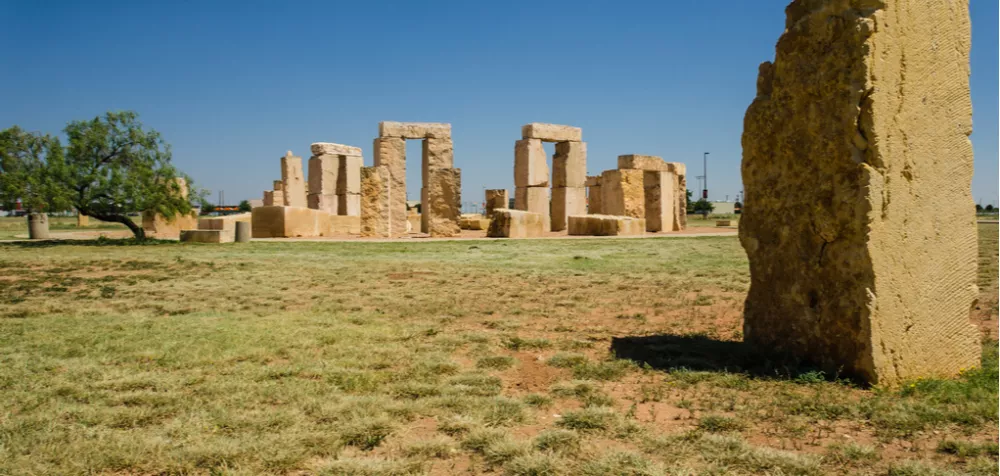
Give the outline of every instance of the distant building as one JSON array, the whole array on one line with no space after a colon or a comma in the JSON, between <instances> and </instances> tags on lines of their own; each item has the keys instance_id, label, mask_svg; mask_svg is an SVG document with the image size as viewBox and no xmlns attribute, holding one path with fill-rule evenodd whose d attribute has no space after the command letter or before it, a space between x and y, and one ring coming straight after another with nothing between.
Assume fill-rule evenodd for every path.
<instances>
[{"instance_id":1,"label":"distant building","mask_svg":"<svg viewBox=\"0 0 1000 476\"><path fill-rule=\"evenodd\" d=\"M714 215L732 215L736 213L735 202L711 202L714 207L712 213Z\"/></svg>"}]
</instances>

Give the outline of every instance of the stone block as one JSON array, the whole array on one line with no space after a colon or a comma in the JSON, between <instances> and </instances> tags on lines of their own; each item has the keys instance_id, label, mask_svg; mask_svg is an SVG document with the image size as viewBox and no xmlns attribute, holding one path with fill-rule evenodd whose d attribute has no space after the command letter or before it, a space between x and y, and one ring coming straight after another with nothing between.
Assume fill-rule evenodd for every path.
<instances>
[{"instance_id":1,"label":"stone block","mask_svg":"<svg viewBox=\"0 0 1000 476\"><path fill-rule=\"evenodd\" d=\"M546 230L544 217L540 214L508 209L495 209L487 233L488 237L524 238L539 237L543 236Z\"/></svg>"},{"instance_id":2,"label":"stone block","mask_svg":"<svg viewBox=\"0 0 1000 476\"><path fill-rule=\"evenodd\" d=\"M331 215L330 220L331 225L330 234L334 236L343 235L359 235L361 232L361 217L358 215L347 216Z\"/></svg>"},{"instance_id":3,"label":"stone block","mask_svg":"<svg viewBox=\"0 0 1000 476\"><path fill-rule=\"evenodd\" d=\"M360 194L339 194L337 197L338 206L337 215L346 216L360 216L361 204L361 199Z\"/></svg>"},{"instance_id":4,"label":"stone block","mask_svg":"<svg viewBox=\"0 0 1000 476\"><path fill-rule=\"evenodd\" d=\"M307 196L305 178L303 168L302 158L297 156L292 155L292 151L288 151L281 159L283 189L285 197L285 205L292 207L307 208Z\"/></svg>"},{"instance_id":5,"label":"stone block","mask_svg":"<svg viewBox=\"0 0 1000 476\"><path fill-rule=\"evenodd\" d=\"M284 182L280 180L275 180L274 182L273 180L273 185L272 189L275 191L279 191L279 192L284 190Z\"/></svg>"},{"instance_id":6,"label":"stone block","mask_svg":"<svg viewBox=\"0 0 1000 476\"><path fill-rule=\"evenodd\" d=\"M361 196L360 235L368 237L391 237L390 223L391 219L390 206L390 180L388 168L382 166L377 167L363 167L360 171L362 192Z\"/></svg>"},{"instance_id":7,"label":"stone block","mask_svg":"<svg viewBox=\"0 0 1000 476\"><path fill-rule=\"evenodd\" d=\"M675 189L676 183L675 175L668 171L654 171L644 170L643 182L645 197L645 205L646 231L652 232L667 231L680 231L674 229L675 222L673 216L676 204L676 193Z\"/></svg>"},{"instance_id":8,"label":"stone block","mask_svg":"<svg viewBox=\"0 0 1000 476\"><path fill-rule=\"evenodd\" d=\"M363 158L360 156L340 156L338 166L338 180L336 190L337 195L350 194L361 194L360 177L360 170L363 165Z\"/></svg>"},{"instance_id":9,"label":"stone block","mask_svg":"<svg viewBox=\"0 0 1000 476\"><path fill-rule=\"evenodd\" d=\"M522 139L537 139L548 142L582 142L582 129L575 127L562 125L539 123L533 123L522 126Z\"/></svg>"},{"instance_id":10,"label":"stone block","mask_svg":"<svg viewBox=\"0 0 1000 476\"><path fill-rule=\"evenodd\" d=\"M596 175L598 176L588 176L586 177L585 186L587 187L600 186L601 182L601 175Z\"/></svg>"},{"instance_id":11,"label":"stone block","mask_svg":"<svg viewBox=\"0 0 1000 476\"><path fill-rule=\"evenodd\" d=\"M208 243L230 243L235 241L235 229L231 230L205 229L197 229L195 230L184 230L180 232L179 238L181 242Z\"/></svg>"},{"instance_id":12,"label":"stone block","mask_svg":"<svg viewBox=\"0 0 1000 476\"><path fill-rule=\"evenodd\" d=\"M664 161L661 157L654 156L630 154L631 155L618 155L617 162L618 169L635 169L649 171L665 171L669 170L668 163Z\"/></svg>"},{"instance_id":13,"label":"stone block","mask_svg":"<svg viewBox=\"0 0 1000 476\"><path fill-rule=\"evenodd\" d=\"M516 187L543 187L549 185L549 172L546 153L541 140L535 139L524 139L515 142L515 152L514 175Z\"/></svg>"},{"instance_id":14,"label":"stone block","mask_svg":"<svg viewBox=\"0 0 1000 476\"><path fill-rule=\"evenodd\" d=\"M515 189L515 209L536 213L543 216L546 231L550 230L550 210L549 189L546 187L519 187Z\"/></svg>"},{"instance_id":15,"label":"stone block","mask_svg":"<svg viewBox=\"0 0 1000 476\"><path fill-rule=\"evenodd\" d=\"M597 185L588 187L588 214L602 214L602 193L601 186Z\"/></svg>"},{"instance_id":16,"label":"stone block","mask_svg":"<svg viewBox=\"0 0 1000 476\"><path fill-rule=\"evenodd\" d=\"M572 215L587 215L586 189L582 187L558 187L552 189L551 216L551 231L558 231L566 230L567 226L567 218Z\"/></svg>"},{"instance_id":17,"label":"stone block","mask_svg":"<svg viewBox=\"0 0 1000 476\"><path fill-rule=\"evenodd\" d=\"M577 188L586 186L586 158L587 154L586 149L586 143L582 142L558 142L555 147L555 154L553 157L553 187L572 187Z\"/></svg>"},{"instance_id":18,"label":"stone block","mask_svg":"<svg viewBox=\"0 0 1000 476\"><path fill-rule=\"evenodd\" d=\"M634 236L643 235L646 228L645 219L622 216L600 215L576 215L568 217L568 235L595 236Z\"/></svg>"},{"instance_id":19,"label":"stone block","mask_svg":"<svg viewBox=\"0 0 1000 476\"><path fill-rule=\"evenodd\" d=\"M324 211L298 207L286 207L265 206L252 209L252 238L310 237L330 236L331 232L331 215Z\"/></svg>"},{"instance_id":20,"label":"stone block","mask_svg":"<svg viewBox=\"0 0 1000 476\"><path fill-rule=\"evenodd\" d=\"M422 207L422 213L427 215L427 232L433 237L449 237L460 234L459 219L461 212L461 174L460 169L453 168L429 169L429 180L426 187L427 203L426 209Z\"/></svg>"},{"instance_id":21,"label":"stone block","mask_svg":"<svg viewBox=\"0 0 1000 476\"><path fill-rule=\"evenodd\" d=\"M603 172L601 182L601 205L602 213L615 216L627 216L635 218L645 218L645 195L643 183L644 171L640 170L628 169L630 170L610 170Z\"/></svg>"},{"instance_id":22,"label":"stone block","mask_svg":"<svg viewBox=\"0 0 1000 476\"><path fill-rule=\"evenodd\" d=\"M509 197L507 189L491 189L485 191L485 217L491 217L493 210L501 208L509 208Z\"/></svg>"},{"instance_id":23,"label":"stone block","mask_svg":"<svg viewBox=\"0 0 1000 476\"><path fill-rule=\"evenodd\" d=\"M79 228L88 227L89 225L89 216L78 213L77 214L77 227Z\"/></svg>"},{"instance_id":24,"label":"stone block","mask_svg":"<svg viewBox=\"0 0 1000 476\"><path fill-rule=\"evenodd\" d=\"M252 218L252 213L242 213L240 214L230 215L215 217L204 217L198 219L198 230L213 230L234 231L236 222L251 222Z\"/></svg>"},{"instance_id":25,"label":"stone block","mask_svg":"<svg viewBox=\"0 0 1000 476\"><path fill-rule=\"evenodd\" d=\"M198 217L193 213L189 215L176 215L171 218L167 218L162 215L151 212L142 212L142 227L146 233L160 239L171 238L179 238L181 230L192 230L198 228Z\"/></svg>"},{"instance_id":26,"label":"stone block","mask_svg":"<svg viewBox=\"0 0 1000 476\"><path fill-rule=\"evenodd\" d=\"M423 140L422 147L422 183L425 184L429 181L429 170L435 168L454 168L453 145L451 139L441 139L429 138Z\"/></svg>"},{"instance_id":27,"label":"stone block","mask_svg":"<svg viewBox=\"0 0 1000 476\"><path fill-rule=\"evenodd\" d=\"M973 172L972 115L969 82L970 23L968 2L894 0L864 3L865 8L839 8L832 3L795 0L786 10L788 28L778 42L775 62L760 65L756 95L744 118L742 178L746 195L738 234L748 256L751 282L744 309L744 340L760 350L807 361L832 375L853 376L877 385L892 386L911 379L954 376L981 363L980 333L969 317L977 298L977 230L970 187Z\"/></svg>"},{"instance_id":28,"label":"stone block","mask_svg":"<svg viewBox=\"0 0 1000 476\"><path fill-rule=\"evenodd\" d=\"M407 233L413 233L419 230L421 231L423 214L419 213L412 213L407 216Z\"/></svg>"},{"instance_id":29,"label":"stone block","mask_svg":"<svg viewBox=\"0 0 1000 476\"><path fill-rule=\"evenodd\" d=\"M340 157L335 155L322 155L311 157L308 162L308 170L309 194L336 194L340 171Z\"/></svg>"},{"instance_id":30,"label":"stone block","mask_svg":"<svg viewBox=\"0 0 1000 476\"><path fill-rule=\"evenodd\" d=\"M390 199L390 212L392 216L392 236L401 236L407 232L406 183L406 163L405 140L401 138L379 138L374 141L374 165L387 167L389 184L391 190Z\"/></svg>"},{"instance_id":31,"label":"stone block","mask_svg":"<svg viewBox=\"0 0 1000 476\"><path fill-rule=\"evenodd\" d=\"M459 224L460 228L464 230L487 230L489 226L490 219L481 216L479 217L464 217L460 219Z\"/></svg>"},{"instance_id":32,"label":"stone block","mask_svg":"<svg viewBox=\"0 0 1000 476\"><path fill-rule=\"evenodd\" d=\"M269 190L263 192L263 199L262 201L264 206L275 206L274 199L274 191Z\"/></svg>"},{"instance_id":33,"label":"stone block","mask_svg":"<svg viewBox=\"0 0 1000 476\"><path fill-rule=\"evenodd\" d=\"M333 143L326 143L319 142L311 144L311 152L313 156L321 156L325 155L338 156L342 155L351 156L362 156L361 148L345 145Z\"/></svg>"},{"instance_id":34,"label":"stone block","mask_svg":"<svg viewBox=\"0 0 1000 476\"><path fill-rule=\"evenodd\" d=\"M338 196L334 194L308 194L308 208L325 211L330 214L335 215L339 213L339 205Z\"/></svg>"},{"instance_id":35,"label":"stone block","mask_svg":"<svg viewBox=\"0 0 1000 476\"><path fill-rule=\"evenodd\" d=\"M728 227L732 226L732 221L730 220L716 220L716 227Z\"/></svg>"},{"instance_id":36,"label":"stone block","mask_svg":"<svg viewBox=\"0 0 1000 476\"><path fill-rule=\"evenodd\" d=\"M439 139L451 139L451 125L446 123L393 122L389 121L384 121L379 123L379 136L385 138L420 139L430 138Z\"/></svg>"}]
</instances>

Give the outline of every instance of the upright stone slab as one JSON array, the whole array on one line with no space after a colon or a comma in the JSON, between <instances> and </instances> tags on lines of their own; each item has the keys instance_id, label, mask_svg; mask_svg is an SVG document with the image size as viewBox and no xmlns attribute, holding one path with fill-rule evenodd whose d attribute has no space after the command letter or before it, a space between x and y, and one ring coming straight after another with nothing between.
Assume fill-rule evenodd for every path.
<instances>
[{"instance_id":1,"label":"upright stone slab","mask_svg":"<svg viewBox=\"0 0 1000 476\"><path fill-rule=\"evenodd\" d=\"M549 171L547 163L547 156L541 140L537 139L523 139L515 142L514 178L516 187L543 187L549 185Z\"/></svg>"},{"instance_id":2,"label":"upright stone slab","mask_svg":"<svg viewBox=\"0 0 1000 476\"><path fill-rule=\"evenodd\" d=\"M351 155L342 155L338 157L338 173L336 189L336 194L352 194L356 195L361 193L360 176L360 171L363 165L363 158L359 155L355 156Z\"/></svg>"},{"instance_id":3,"label":"upright stone slab","mask_svg":"<svg viewBox=\"0 0 1000 476\"><path fill-rule=\"evenodd\" d=\"M821 365L829 374L854 375L873 383L890 385L918 377L947 376L980 364L979 334L968 318L977 297L977 233L970 188L973 166L969 80L970 23L967 2L938 0L826 1L795 0L787 9L787 28L778 43L775 62L760 65L756 96L744 120L742 176L746 195L738 234L750 260L751 284L745 306L744 340L762 349L805 359Z\"/></svg>"},{"instance_id":4,"label":"upright stone slab","mask_svg":"<svg viewBox=\"0 0 1000 476\"><path fill-rule=\"evenodd\" d=\"M274 191L269 190L263 192L263 206L276 206L274 202Z\"/></svg>"},{"instance_id":5,"label":"upright stone slab","mask_svg":"<svg viewBox=\"0 0 1000 476\"><path fill-rule=\"evenodd\" d=\"M485 218L491 218L494 210L502 208L509 208L509 197L507 189L491 189L485 191Z\"/></svg>"},{"instance_id":6,"label":"upright stone slab","mask_svg":"<svg viewBox=\"0 0 1000 476\"><path fill-rule=\"evenodd\" d=\"M582 142L558 142L555 147L555 154L553 157L553 188L560 187L564 187L581 188L585 186L586 180L586 143Z\"/></svg>"},{"instance_id":7,"label":"upright stone slab","mask_svg":"<svg viewBox=\"0 0 1000 476\"><path fill-rule=\"evenodd\" d=\"M602 213L614 216L627 216L635 218L645 218L645 195L643 183L644 171L631 169L629 170L610 170L603 172L601 180L601 203Z\"/></svg>"},{"instance_id":8,"label":"upright stone slab","mask_svg":"<svg viewBox=\"0 0 1000 476\"><path fill-rule=\"evenodd\" d=\"M338 204L336 195L339 176L339 156L333 155L321 155L311 157L308 162L308 180L309 184L308 207L314 209L322 210L332 214L337 214Z\"/></svg>"},{"instance_id":9,"label":"upright stone slab","mask_svg":"<svg viewBox=\"0 0 1000 476\"><path fill-rule=\"evenodd\" d=\"M686 173L686 166L682 163L668 163L668 170L674 174L675 183L674 184L674 194L676 202L673 215L673 231L680 231L686 229L687 202Z\"/></svg>"},{"instance_id":10,"label":"upright stone slab","mask_svg":"<svg viewBox=\"0 0 1000 476\"><path fill-rule=\"evenodd\" d=\"M667 231L679 231L674 229L674 213L676 204L675 195L676 180L674 173L667 171L644 171L643 183L645 198L645 205L646 231L652 232Z\"/></svg>"},{"instance_id":11,"label":"upright stone slab","mask_svg":"<svg viewBox=\"0 0 1000 476\"><path fill-rule=\"evenodd\" d=\"M566 230L568 217L572 215L586 215L587 211L586 194L586 189L582 187L557 187L552 189L551 214L551 231L561 231Z\"/></svg>"},{"instance_id":12,"label":"upright stone slab","mask_svg":"<svg viewBox=\"0 0 1000 476\"><path fill-rule=\"evenodd\" d=\"M543 218L545 232L550 230L550 210L549 189L546 187L519 187L515 189L515 209L540 214Z\"/></svg>"},{"instance_id":13,"label":"upright stone slab","mask_svg":"<svg viewBox=\"0 0 1000 476\"><path fill-rule=\"evenodd\" d=\"M290 150L281 159L282 179L285 198L285 204L288 206L306 208L308 205L305 179L301 157L294 156Z\"/></svg>"},{"instance_id":14,"label":"upright stone slab","mask_svg":"<svg viewBox=\"0 0 1000 476\"><path fill-rule=\"evenodd\" d=\"M592 214L599 214L603 213L602 208L601 176L589 176L586 180L588 207L587 213Z\"/></svg>"},{"instance_id":15,"label":"upright stone slab","mask_svg":"<svg viewBox=\"0 0 1000 476\"><path fill-rule=\"evenodd\" d=\"M431 168L429 172L429 180L426 188L427 206L422 209L422 214L427 215L428 232L432 237L450 237L460 234L459 220L461 216L461 178L460 169L452 168Z\"/></svg>"},{"instance_id":16,"label":"upright stone slab","mask_svg":"<svg viewBox=\"0 0 1000 476\"><path fill-rule=\"evenodd\" d=\"M522 126L522 139L537 139L548 142L582 142L582 130L577 127L562 125L539 123L533 123Z\"/></svg>"},{"instance_id":17,"label":"upright stone slab","mask_svg":"<svg viewBox=\"0 0 1000 476\"><path fill-rule=\"evenodd\" d=\"M425 185L429 180L429 170L435 168L454 168L454 159L453 144L450 138L444 139L429 138L422 141L422 180Z\"/></svg>"},{"instance_id":18,"label":"upright stone slab","mask_svg":"<svg viewBox=\"0 0 1000 476\"><path fill-rule=\"evenodd\" d=\"M384 167L363 167L360 172L361 186L361 235L367 237L390 237L390 179L388 169Z\"/></svg>"},{"instance_id":19,"label":"upright stone slab","mask_svg":"<svg viewBox=\"0 0 1000 476\"><path fill-rule=\"evenodd\" d=\"M382 137L374 140L374 165L387 167L389 184L391 189L390 202L390 211L392 215L391 224L392 228L391 232L393 236L403 236L407 231L406 188L406 170L405 139L395 137Z\"/></svg>"}]
</instances>

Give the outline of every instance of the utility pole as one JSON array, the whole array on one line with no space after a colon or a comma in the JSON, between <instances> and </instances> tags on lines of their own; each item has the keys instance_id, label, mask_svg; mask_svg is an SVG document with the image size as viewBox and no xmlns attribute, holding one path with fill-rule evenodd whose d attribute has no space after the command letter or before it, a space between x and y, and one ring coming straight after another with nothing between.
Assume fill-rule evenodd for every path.
<instances>
[{"instance_id":1,"label":"utility pole","mask_svg":"<svg viewBox=\"0 0 1000 476\"><path fill-rule=\"evenodd\" d=\"M704 182L703 195L702 199L708 200L707 174L707 157L709 154L709 152L704 152L703 159L703 170Z\"/></svg>"}]
</instances>

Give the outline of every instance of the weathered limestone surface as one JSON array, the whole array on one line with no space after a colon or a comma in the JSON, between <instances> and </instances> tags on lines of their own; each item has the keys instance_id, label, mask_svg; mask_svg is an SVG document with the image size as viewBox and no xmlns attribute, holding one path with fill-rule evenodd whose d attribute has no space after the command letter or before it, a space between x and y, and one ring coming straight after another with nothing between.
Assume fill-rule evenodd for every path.
<instances>
[{"instance_id":1,"label":"weathered limestone surface","mask_svg":"<svg viewBox=\"0 0 1000 476\"><path fill-rule=\"evenodd\" d=\"M539 139L548 142L564 142L568 141L575 142L582 142L582 131L580 128L571 126L541 123L533 123L522 126L522 139Z\"/></svg>"},{"instance_id":2,"label":"weathered limestone surface","mask_svg":"<svg viewBox=\"0 0 1000 476\"><path fill-rule=\"evenodd\" d=\"M675 194L676 179L674 173L667 171L648 171L644 172L643 182L645 197L645 205L646 231L652 232L667 231L680 231L675 228L674 213L676 205Z\"/></svg>"},{"instance_id":3,"label":"weathered limestone surface","mask_svg":"<svg viewBox=\"0 0 1000 476\"><path fill-rule=\"evenodd\" d=\"M558 231L567 230L567 218L572 215L585 215L587 212L586 193L586 189L582 187L557 187L552 189L551 216L551 231Z\"/></svg>"},{"instance_id":4,"label":"weathered limestone surface","mask_svg":"<svg viewBox=\"0 0 1000 476\"><path fill-rule=\"evenodd\" d=\"M312 193L308 195L308 208L322 210L332 214L337 214L339 207L338 196L334 194L316 194Z\"/></svg>"},{"instance_id":5,"label":"weathered limestone surface","mask_svg":"<svg viewBox=\"0 0 1000 476\"><path fill-rule=\"evenodd\" d=\"M183 230L180 232L179 239L182 242L211 243L230 243L235 241L235 229L231 230L209 229L197 229L195 230Z\"/></svg>"},{"instance_id":6,"label":"weathered limestone surface","mask_svg":"<svg viewBox=\"0 0 1000 476\"><path fill-rule=\"evenodd\" d=\"M384 121L379 123L379 136L384 138L421 139L429 138L440 139L451 139L451 125L446 123L393 122L389 121Z\"/></svg>"},{"instance_id":7,"label":"weathered limestone surface","mask_svg":"<svg viewBox=\"0 0 1000 476\"><path fill-rule=\"evenodd\" d=\"M686 190L686 166L682 163L668 163L668 171L674 173L675 181L675 191L676 203L673 216L674 225L673 227L674 231L678 231L686 229L687 199Z\"/></svg>"},{"instance_id":8,"label":"weathered limestone surface","mask_svg":"<svg viewBox=\"0 0 1000 476\"><path fill-rule=\"evenodd\" d=\"M386 167L389 174L388 178L391 191L390 200L390 211L392 215L391 224L392 228L391 232L393 236L401 236L407 232L406 187L406 169L405 140L401 138L376 138L374 142L374 165Z\"/></svg>"},{"instance_id":9,"label":"weathered limestone surface","mask_svg":"<svg viewBox=\"0 0 1000 476\"><path fill-rule=\"evenodd\" d=\"M268 190L263 192L263 206L275 206L274 199L274 191ZM315 207L310 206L311 209Z\"/></svg>"},{"instance_id":10,"label":"weathered limestone surface","mask_svg":"<svg viewBox=\"0 0 1000 476\"><path fill-rule=\"evenodd\" d=\"M515 142L515 156L514 169L515 187L543 187L549 185L549 171L547 163L547 156L541 140L537 139L523 139Z\"/></svg>"},{"instance_id":11,"label":"weathered limestone surface","mask_svg":"<svg viewBox=\"0 0 1000 476\"><path fill-rule=\"evenodd\" d=\"M632 236L643 235L646 228L646 219L622 216L600 215L575 215L568 218L568 235L600 236Z\"/></svg>"},{"instance_id":12,"label":"weathered limestone surface","mask_svg":"<svg viewBox=\"0 0 1000 476\"><path fill-rule=\"evenodd\" d=\"M390 237L390 203L389 199L390 189L390 180L388 168L382 167L363 167L360 172L362 191L361 195L360 232L362 236L371 237Z\"/></svg>"},{"instance_id":13,"label":"weathered limestone surface","mask_svg":"<svg viewBox=\"0 0 1000 476\"><path fill-rule=\"evenodd\" d=\"M459 222L459 227L464 230L487 230L491 220L480 215L475 217L462 217Z\"/></svg>"},{"instance_id":14,"label":"weathered limestone surface","mask_svg":"<svg viewBox=\"0 0 1000 476\"><path fill-rule=\"evenodd\" d=\"M252 213L242 213L240 214L230 215L215 217L206 217L198 219L198 229L203 230L214 230L235 231L235 222L251 222L252 217Z\"/></svg>"},{"instance_id":15,"label":"weathered limestone surface","mask_svg":"<svg viewBox=\"0 0 1000 476\"><path fill-rule=\"evenodd\" d=\"M555 153L553 157L553 187L584 187L586 183L586 154L586 143L582 142L558 142L555 147Z\"/></svg>"},{"instance_id":16,"label":"weathered limestone surface","mask_svg":"<svg viewBox=\"0 0 1000 476\"><path fill-rule=\"evenodd\" d=\"M361 233L361 221L359 215L350 216L330 215L330 224L331 222L330 235L334 236L339 235L357 235Z\"/></svg>"},{"instance_id":17,"label":"weathered limestone surface","mask_svg":"<svg viewBox=\"0 0 1000 476\"><path fill-rule=\"evenodd\" d=\"M85 227L89 226L89 216L78 213L77 214L77 227Z\"/></svg>"},{"instance_id":18,"label":"weathered limestone surface","mask_svg":"<svg viewBox=\"0 0 1000 476\"><path fill-rule=\"evenodd\" d=\"M252 238L306 237L330 236L331 232L331 215L324 211L298 207L263 206L252 209Z\"/></svg>"},{"instance_id":19,"label":"weathered limestone surface","mask_svg":"<svg viewBox=\"0 0 1000 476\"><path fill-rule=\"evenodd\" d=\"M521 210L542 215L546 231L550 230L550 210L549 189L546 187L519 187L515 189L515 209Z\"/></svg>"},{"instance_id":20,"label":"weathered limestone surface","mask_svg":"<svg viewBox=\"0 0 1000 476\"><path fill-rule=\"evenodd\" d=\"M643 183L644 171L635 169L629 170L610 170L603 172L601 182L601 209L602 213L615 216L627 216L635 218L645 218L645 195Z\"/></svg>"},{"instance_id":21,"label":"weathered limestone surface","mask_svg":"<svg viewBox=\"0 0 1000 476\"><path fill-rule=\"evenodd\" d=\"M487 231L487 237L527 238L543 236L546 230L544 216L540 214L502 208L494 210L494 214Z\"/></svg>"},{"instance_id":22,"label":"weathered limestone surface","mask_svg":"<svg viewBox=\"0 0 1000 476\"><path fill-rule=\"evenodd\" d=\"M361 190L360 183L360 170L363 165L363 159L360 155L354 156L345 155L338 157L338 171L336 191L337 194L359 194Z\"/></svg>"},{"instance_id":23,"label":"weathered limestone surface","mask_svg":"<svg viewBox=\"0 0 1000 476\"><path fill-rule=\"evenodd\" d=\"M273 181L273 190L276 191L283 191L284 189L284 182L280 180L277 180Z\"/></svg>"},{"instance_id":24,"label":"weathered limestone surface","mask_svg":"<svg viewBox=\"0 0 1000 476\"><path fill-rule=\"evenodd\" d=\"M497 209L502 208L509 208L509 197L507 189L491 189L485 191L485 216L488 218L492 217L492 212Z\"/></svg>"},{"instance_id":25,"label":"weathered limestone surface","mask_svg":"<svg viewBox=\"0 0 1000 476\"><path fill-rule=\"evenodd\" d=\"M429 170L435 168L450 168L454 167L453 143L450 139L440 139L431 138L423 140L422 146L422 181L425 185L429 180Z\"/></svg>"},{"instance_id":26,"label":"weathered limestone surface","mask_svg":"<svg viewBox=\"0 0 1000 476\"><path fill-rule=\"evenodd\" d=\"M311 157L308 162L308 174L309 190L310 194L336 194L340 168L340 160L339 156L333 155L321 155Z\"/></svg>"},{"instance_id":27,"label":"weathered limestone surface","mask_svg":"<svg viewBox=\"0 0 1000 476\"><path fill-rule=\"evenodd\" d=\"M751 285L745 306L744 340L760 348L809 360L831 372L858 376L872 383L892 385L916 377L953 375L980 362L979 334L968 319L976 297L977 234L970 188L973 161L969 75L970 24L968 2L939 0L825 1L796 0L787 9L787 29L778 42L775 62L761 64L756 97L745 116L742 173L746 196L738 233L750 260Z\"/></svg>"},{"instance_id":28,"label":"weathered limestone surface","mask_svg":"<svg viewBox=\"0 0 1000 476\"><path fill-rule=\"evenodd\" d=\"M587 188L588 212L590 214L603 214L601 201L602 195L601 186L601 175L595 176L587 176L585 184Z\"/></svg>"},{"instance_id":29,"label":"weathered limestone surface","mask_svg":"<svg viewBox=\"0 0 1000 476\"><path fill-rule=\"evenodd\" d=\"M282 179L286 205L292 207L299 207L303 208L307 207L306 186L302 161L301 157L292 155L292 151L288 151L281 159Z\"/></svg>"},{"instance_id":30,"label":"weathered limestone surface","mask_svg":"<svg viewBox=\"0 0 1000 476\"><path fill-rule=\"evenodd\" d=\"M360 216L361 202L361 198L360 194L337 194L337 206L338 206L336 215L345 216Z\"/></svg>"},{"instance_id":31,"label":"weathered limestone surface","mask_svg":"<svg viewBox=\"0 0 1000 476\"><path fill-rule=\"evenodd\" d=\"M334 156L346 155L347 156L361 156L362 152L360 148L347 145L331 143L323 143L320 142L311 144L311 149L312 155L317 156L329 155Z\"/></svg>"},{"instance_id":32,"label":"weathered limestone surface","mask_svg":"<svg viewBox=\"0 0 1000 476\"><path fill-rule=\"evenodd\" d=\"M617 159L618 169L635 169L653 171L663 171L668 170L668 163L664 161L661 157L634 154L628 155L620 155Z\"/></svg>"},{"instance_id":33,"label":"weathered limestone surface","mask_svg":"<svg viewBox=\"0 0 1000 476\"><path fill-rule=\"evenodd\" d=\"M459 220L461 213L461 174L460 169L452 168L431 168L429 172L429 180L426 188L428 201L426 208L422 209L422 213L427 216L427 232L433 237L449 237L460 234Z\"/></svg>"}]
</instances>

